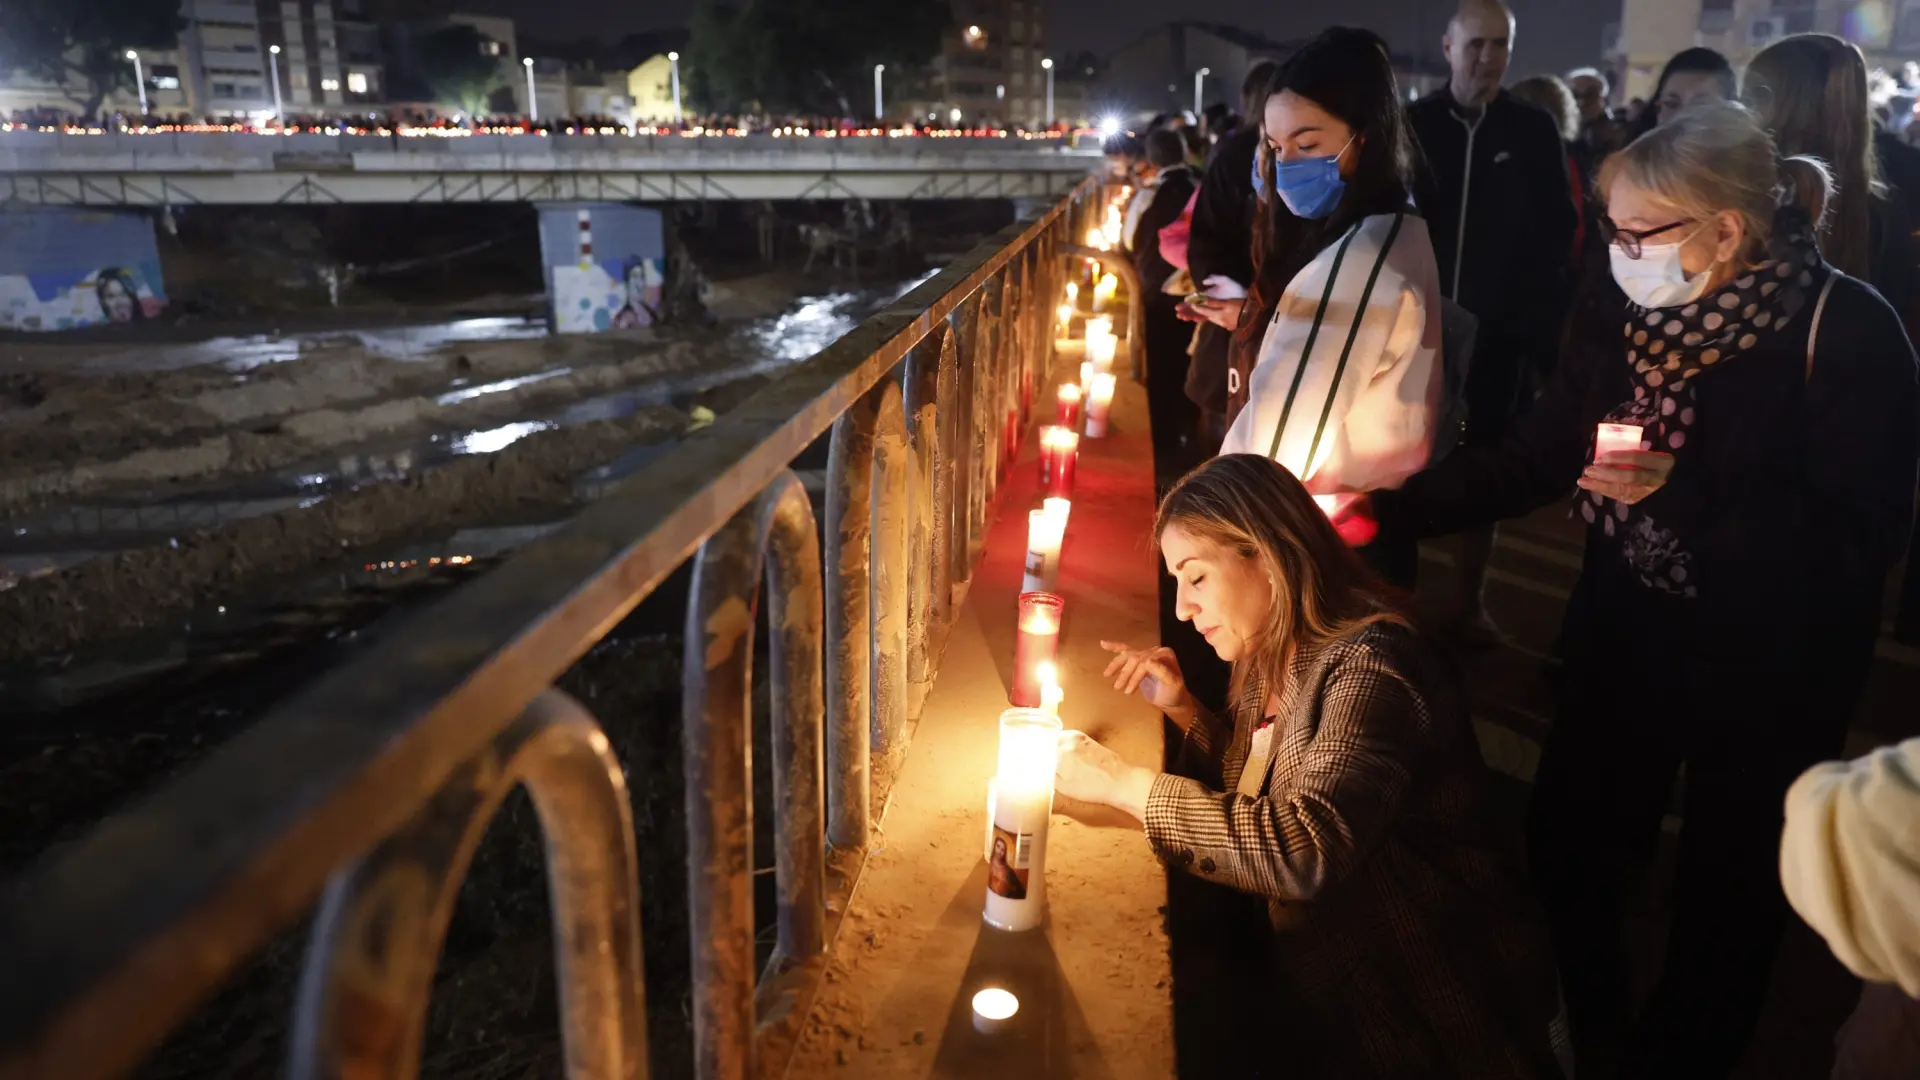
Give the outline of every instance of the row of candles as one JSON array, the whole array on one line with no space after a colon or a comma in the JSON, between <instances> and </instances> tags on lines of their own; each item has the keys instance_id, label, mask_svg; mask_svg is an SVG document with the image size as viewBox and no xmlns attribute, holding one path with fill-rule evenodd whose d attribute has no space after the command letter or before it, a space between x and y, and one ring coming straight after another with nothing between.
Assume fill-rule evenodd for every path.
<instances>
[{"instance_id":1,"label":"row of candles","mask_svg":"<svg viewBox=\"0 0 1920 1080\"><path fill-rule=\"evenodd\" d=\"M985 914L988 923L1005 930L1031 930L1043 922L1047 822L1050 815L1063 694L1056 659L1066 603L1058 590L1062 554L1070 522L1081 438L1106 438L1117 379L1111 368L1119 348L1112 315L1105 312L1116 300L1117 281L1110 273L1097 279L1088 298L1076 283L1068 283L1059 312L1060 334L1069 335L1080 320L1085 355L1076 379L1057 388L1055 423L1041 430L1039 465L1042 506L1030 511L1022 590L1018 600L1016 652L1008 710L1001 716L998 768L988 791L988 819L983 842L990 869ZM1117 241L1119 201L1109 207L1107 226Z\"/></svg>"},{"instance_id":2,"label":"row of candles","mask_svg":"<svg viewBox=\"0 0 1920 1080\"><path fill-rule=\"evenodd\" d=\"M1063 698L1056 662L1065 604L1058 590L1061 556L1071 516L1080 440L1105 438L1117 381L1111 369L1118 348L1111 314L1105 314L1115 301L1119 282L1109 273L1094 279L1088 305L1093 313L1084 320L1085 359L1077 380L1057 388L1055 424L1042 428L1040 450L1041 507L1030 511L1023 583L1019 598L1015 666L1008 708L1000 717L997 771L988 788L984 852L989 868L984 919L997 928L1018 932L1039 928L1045 913L1044 881ZM984 1034L999 1031L1018 1012L1018 999L1004 988L988 986L972 997L974 1025ZM1109 204L1104 224L1092 230L1088 245L1111 251L1119 243L1125 188ZM1060 334L1069 335L1081 308L1081 290L1070 282L1059 310Z\"/></svg>"}]
</instances>

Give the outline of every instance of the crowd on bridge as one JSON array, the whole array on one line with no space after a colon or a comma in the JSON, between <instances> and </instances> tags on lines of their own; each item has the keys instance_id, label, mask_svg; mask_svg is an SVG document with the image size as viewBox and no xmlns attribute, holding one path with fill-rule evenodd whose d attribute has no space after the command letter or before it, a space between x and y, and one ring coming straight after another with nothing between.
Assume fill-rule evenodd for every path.
<instances>
[{"instance_id":1,"label":"crowd on bridge","mask_svg":"<svg viewBox=\"0 0 1920 1080\"><path fill-rule=\"evenodd\" d=\"M14 130L76 133L164 134L190 132L273 134L371 135L385 137L460 137L480 134L549 136L566 134L751 136L756 135L797 135L811 137L935 137L961 135L978 137L1061 138L1075 134L1075 127L1064 122L1036 129L984 122L943 126L921 121L892 121L820 115L724 114L688 116L678 121L644 123L603 114L532 118L526 116L447 114L428 109L403 109L346 115L287 113L280 117L248 118L162 114L114 113L92 121L66 110L44 107L15 111L0 123L0 131Z\"/></svg>"},{"instance_id":2,"label":"crowd on bridge","mask_svg":"<svg viewBox=\"0 0 1920 1080\"><path fill-rule=\"evenodd\" d=\"M1168 865L1264 899L1273 949L1244 993L1246 1068L1332 1078L1728 1077L1756 1035L1778 944L1796 910L1868 986L1840 1036L1836 1077L1920 1077L1920 739L1837 763L1876 652L1891 575L1908 561L1893 620L1904 641L1920 636L1920 560L1910 552L1920 448L1920 389L1909 329L1920 324L1920 157L1873 83L1860 50L1833 35L1790 35L1739 70L1705 48L1673 56L1650 99L1611 110L1607 77L1592 69L1505 85L1518 26L1501 0L1465 0L1443 29L1450 83L1406 105L1380 36L1338 27L1246 75L1241 114L1169 115L1106 144L1114 181L1131 186L1123 243L1139 276L1164 563L1161 645L1111 644L1116 687L1145 695L1185 732L1170 772L1130 766L1081 734L1063 739L1058 791L1131 812ZM1460 687L1431 642L1484 646L1500 637L1482 602L1497 524L1558 503L1586 527L1584 559L1553 658L1561 699L1538 765L1523 841L1502 842ZM1623 941L1627 893L1660 836L1674 780L1685 772L1670 934L1651 994L1637 999ZM1460 535L1454 618L1423 634L1406 613L1422 538Z\"/></svg>"}]
</instances>

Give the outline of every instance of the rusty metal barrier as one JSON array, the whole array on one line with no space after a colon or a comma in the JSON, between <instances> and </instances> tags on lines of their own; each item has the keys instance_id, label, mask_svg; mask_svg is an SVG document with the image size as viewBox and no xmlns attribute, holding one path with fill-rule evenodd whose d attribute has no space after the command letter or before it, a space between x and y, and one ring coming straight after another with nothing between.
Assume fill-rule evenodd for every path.
<instances>
[{"instance_id":1,"label":"rusty metal barrier","mask_svg":"<svg viewBox=\"0 0 1920 1080\"><path fill-rule=\"evenodd\" d=\"M694 582L687 617L684 714L696 1070L701 1080L749 1080L783 1073L865 855L871 819L935 673L951 619L980 552L992 504L1051 361L1051 302L1061 292L1071 240L1090 225L1099 189L1092 179L1035 218L1009 227L750 399L552 534L394 627L388 647L331 671L181 775L0 887L0 1077L81 1080L125 1075L275 935L319 905L292 1028L290 1074L404 1080L416 1074L434 972L452 905L478 841L509 791L529 790L545 841L568 1077L638 1080L648 1074L635 839L622 771L595 719L552 684L691 556ZM778 943L765 970L754 972L751 746L754 633L764 578L770 620ZM824 563L812 507L789 464L812 443L831 435Z\"/></svg>"}]
</instances>

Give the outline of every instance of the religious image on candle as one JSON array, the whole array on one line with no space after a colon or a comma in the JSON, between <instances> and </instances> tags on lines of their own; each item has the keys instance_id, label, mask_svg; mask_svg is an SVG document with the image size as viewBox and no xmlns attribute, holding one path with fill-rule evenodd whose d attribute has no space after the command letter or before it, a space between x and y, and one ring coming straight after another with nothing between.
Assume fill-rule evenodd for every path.
<instances>
[{"instance_id":1,"label":"religious image on candle","mask_svg":"<svg viewBox=\"0 0 1920 1080\"><path fill-rule=\"evenodd\" d=\"M1022 591L1034 593L1050 590L1057 580L1060 553L1066 521L1043 508L1029 511L1029 537Z\"/></svg>"},{"instance_id":2,"label":"religious image on candle","mask_svg":"<svg viewBox=\"0 0 1920 1080\"><path fill-rule=\"evenodd\" d=\"M1048 829L1053 797L1053 771L1057 764L1057 745L1061 724L1058 718L1034 709L1009 709L1001 715L998 766L993 785L992 825L987 854L989 872L984 915L987 922L1001 929L1018 931L1038 928L1044 918L1044 881Z\"/></svg>"}]
</instances>

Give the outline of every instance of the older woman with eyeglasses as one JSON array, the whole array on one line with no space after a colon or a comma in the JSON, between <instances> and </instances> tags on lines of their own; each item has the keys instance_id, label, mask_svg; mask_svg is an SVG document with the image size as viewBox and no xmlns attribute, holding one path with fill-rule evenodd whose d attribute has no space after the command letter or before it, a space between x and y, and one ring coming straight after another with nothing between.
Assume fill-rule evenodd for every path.
<instances>
[{"instance_id":1,"label":"older woman with eyeglasses","mask_svg":"<svg viewBox=\"0 0 1920 1080\"><path fill-rule=\"evenodd\" d=\"M1827 265L1813 239L1830 189L1826 169L1813 159L1783 158L1746 109L1721 102L1687 109L1607 161L1601 173L1612 276L1626 296L1599 330L1575 336L1549 391L1505 442L1461 451L1397 491L1372 497L1382 524L1432 536L1530 512L1579 487L1572 509L1587 526L1586 554L1562 633L1567 685L1539 766L1529 825L1530 860L1549 916L1577 1047L1584 1061L1617 1059L1622 1077L1724 1077L1754 1031L1787 909L1775 869L1784 795L1797 773L1842 748L1849 709L1865 684L1881 586L1912 525L1917 405L1915 357L1897 315L1873 289ZM1631 1017L1620 911L1625 890L1657 839L1672 782L1684 764L1686 787L1671 936L1659 982L1643 1015Z\"/></svg>"}]
</instances>

